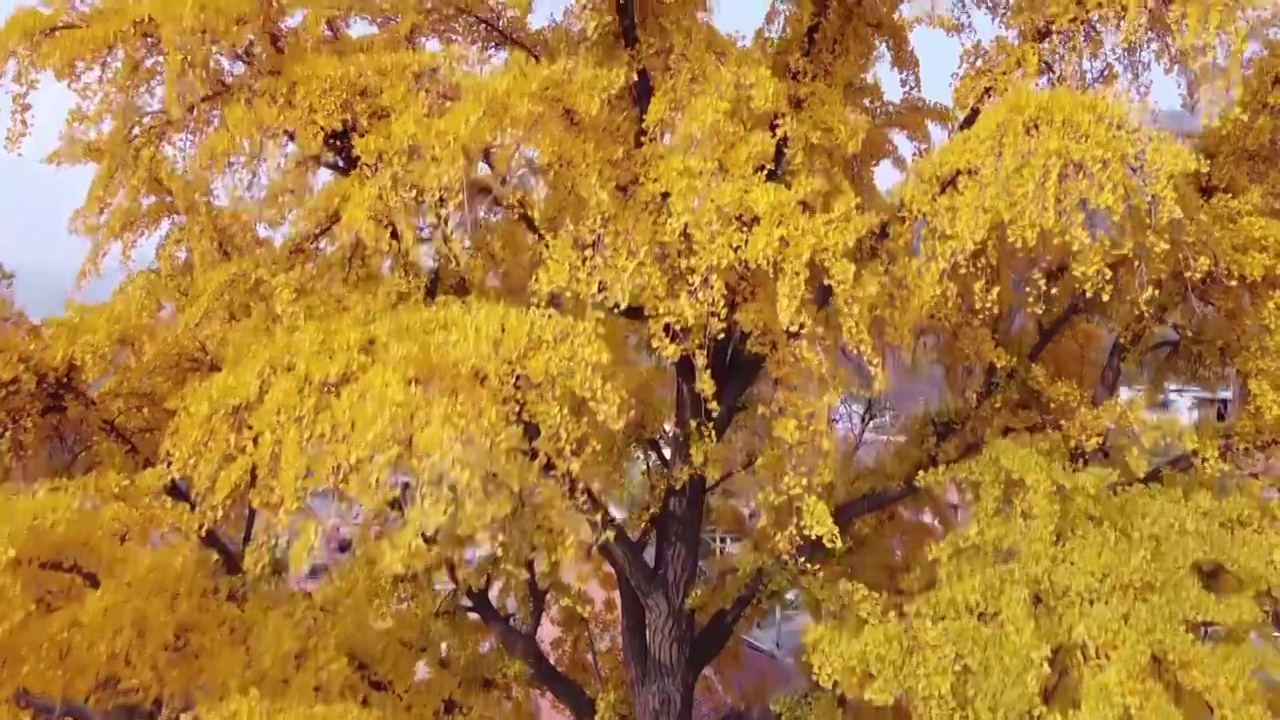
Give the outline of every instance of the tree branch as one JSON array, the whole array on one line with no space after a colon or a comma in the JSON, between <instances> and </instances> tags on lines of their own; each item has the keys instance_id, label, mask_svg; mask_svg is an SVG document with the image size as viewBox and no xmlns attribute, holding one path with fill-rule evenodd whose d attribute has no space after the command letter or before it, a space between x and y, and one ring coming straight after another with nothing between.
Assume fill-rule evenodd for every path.
<instances>
[{"instance_id":1,"label":"tree branch","mask_svg":"<svg viewBox=\"0 0 1280 720\"><path fill-rule=\"evenodd\" d=\"M701 472L693 472L679 485L672 484L664 491L654 523L654 574L662 580L668 601L683 603L697 578L698 554L705 512L707 480ZM672 444L672 464L677 467L689 466L690 447L695 427L707 421L707 409L696 383L696 365L692 356L686 352L675 362L675 427Z\"/></svg>"},{"instance_id":2,"label":"tree branch","mask_svg":"<svg viewBox=\"0 0 1280 720\"><path fill-rule=\"evenodd\" d=\"M743 616L757 601L764 587L765 575L763 569L756 569L743 587L729 604L715 611L696 635L693 645L693 669L699 673L722 652ZM832 512L836 525L842 530L847 529L857 519L890 507L915 494L917 489L913 482L899 488L869 493L841 504ZM823 547L818 540L810 540L802 545L797 554L804 559L811 559L819 554Z\"/></svg>"},{"instance_id":3,"label":"tree branch","mask_svg":"<svg viewBox=\"0 0 1280 720\"><path fill-rule=\"evenodd\" d=\"M1118 334L1117 337L1113 340L1097 383L1094 388L1091 400L1095 407L1100 406L1115 396L1120 383L1123 363L1127 353L1127 345Z\"/></svg>"},{"instance_id":4,"label":"tree branch","mask_svg":"<svg viewBox=\"0 0 1280 720\"><path fill-rule=\"evenodd\" d=\"M512 625L508 616L498 611L487 593L487 589L467 589L463 592L469 603L467 610L478 616L506 652L523 663L528 668L535 683L539 688L549 693L568 710L575 720L591 720L595 717L596 707L595 701L578 682L555 667L538 643L535 634L522 632Z\"/></svg>"},{"instance_id":5,"label":"tree branch","mask_svg":"<svg viewBox=\"0 0 1280 720\"><path fill-rule=\"evenodd\" d=\"M993 85L987 85L980 91L976 100L961 118L951 136L952 138L969 130L976 125L985 109L995 97L997 88ZM889 239L892 223L900 216L895 212L887 215L870 234L868 246L860 253L860 260L878 255L883 246ZM823 281L815 290L815 304L819 310L825 309L829 304L832 297L832 287ZM936 195L941 196L951 192L957 185L963 172L956 171L944 179L939 185ZM1051 38L1054 32L1053 28L1047 24L1039 27L1030 35L1029 43L1042 43Z\"/></svg>"},{"instance_id":6,"label":"tree branch","mask_svg":"<svg viewBox=\"0 0 1280 720\"><path fill-rule=\"evenodd\" d=\"M621 626L623 660L626 666L633 669L641 669L647 667L649 660L649 650L647 642L648 632L648 623L643 601L627 577L615 573L619 596L619 611Z\"/></svg>"},{"instance_id":7,"label":"tree branch","mask_svg":"<svg viewBox=\"0 0 1280 720\"><path fill-rule=\"evenodd\" d=\"M765 180L772 183L781 182L785 174L789 153L789 136L782 128L782 115L776 115L771 119L769 129L776 136L771 165L765 171ZM828 17L832 3L824 3L822 7L815 13L806 27L800 62L807 63L811 57L816 46L818 37L824 24ZM788 69L788 79L793 83L799 83L801 79L800 67L795 63ZM802 108L802 102L794 97L794 93L789 107L791 113L798 113Z\"/></svg>"},{"instance_id":8,"label":"tree branch","mask_svg":"<svg viewBox=\"0 0 1280 720\"><path fill-rule=\"evenodd\" d=\"M224 570L228 575L235 576L243 575L244 569L243 562L239 552L234 548L212 527L205 527L198 538L201 545L213 551L217 556ZM195 500L181 479L176 478L171 480L165 485L164 493L167 497L186 505L193 511L197 508Z\"/></svg>"},{"instance_id":9,"label":"tree branch","mask_svg":"<svg viewBox=\"0 0 1280 720\"><path fill-rule=\"evenodd\" d=\"M1033 363L1037 361L1069 323L1083 311L1083 301L1077 296L1072 299L1054 319L1046 326L1042 327L1033 346L1027 356L1028 361Z\"/></svg>"},{"instance_id":10,"label":"tree branch","mask_svg":"<svg viewBox=\"0 0 1280 720\"><path fill-rule=\"evenodd\" d=\"M465 17L481 25L494 34L498 36L502 43L509 47L513 47L523 52L535 62L540 62L542 58L538 52L526 42L517 38L495 21L489 18L467 9L460 9L460 13Z\"/></svg>"},{"instance_id":11,"label":"tree branch","mask_svg":"<svg viewBox=\"0 0 1280 720\"><path fill-rule=\"evenodd\" d=\"M731 324L724 334L712 345L709 365L716 392L717 413L712 422L713 437L718 441L726 434L741 407L742 400L759 377L764 368L764 357L746 347L750 335L735 324Z\"/></svg>"},{"instance_id":12,"label":"tree branch","mask_svg":"<svg viewBox=\"0 0 1280 720\"><path fill-rule=\"evenodd\" d=\"M129 457L142 468L153 462L115 421L100 414L95 399L75 383L72 376L76 367L70 366L64 374L53 382L49 391L58 404L65 405L67 399L73 398L91 412L97 420L98 427L112 440L121 446ZM202 545L215 551L228 575L243 575L243 564L237 552L212 528L204 528L199 539ZM188 506L193 512L196 507L195 500L181 481L172 478L164 487L164 495Z\"/></svg>"},{"instance_id":13,"label":"tree branch","mask_svg":"<svg viewBox=\"0 0 1280 720\"><path fill-rule=\"evenodd\" d=\"M13 700L18 709L28 711L38 720L100 720L99 714L91 708L85 705L65 700L52 700L34 694L21 688L14 693Z\"/></svg>"},{"instance_id":14,"label":"tree branch","mask_svg":"<svg viewBox=\"0 0 1280 720\"><path fill-rule=\"evenodd\" d=\"M655 438L650 438L645 440L644 444L651 454L655 456L663 469L669 471L671 468L670 463L663 449L659 440Z\"/></svg>"},{"instance_id":15,"label":"tree branch","mask_svg":"<svg viewBox=\"0 0 1280 720\"><path fill-rule=\"evenodd\" d=\"M642 147L645 142L645 125L654 90L652 79L648 69L636 58L632 59L637 62L637 67L632 85L632 94L636 109L637 121L634 142L636 148ZM615 0L615 11L619 32L628 55L635 53L639 47L638 20L636 14L636 0Z\"/></svg>"},{"instance_id":16,"label":"tree branch","mask_svg":"<svg viewBox=\"0 0 1280 720\"><path fill-rule=\"evenodd\" d=\"M728 471L709 484L706 491L709 495L726 482L736 476L752 468L757 462L759 458L752 456L742 466L734 470Z\"/></svg>"},{"instance_id":17,"label":"tree branch","mask_svg":"<svg viewBox=\"0 0 1280 720\"><path fill-rule=\"evenodd\" d=\"M1148 486L1161 483L1166 472L1188 472L1194 468L1195 460L1195 454L1188 452L1184 452L1152 467L1138 480L1137 484Z\"/></svg>"},{"instance_id":18,"label":"tree branch","mask_svg":"<svg viewBox=\"0 0 1280 720\"><path fill-rule=\"evenodd\" d=\"M598 544L602 555L616 573L625 574L638 589L652 590L654 580L652 570L644 560L642 549L613 514L607 504L586 485L569 478L567 491L573 496L580 496L587 514L595 519L604 533ZM522 408L518 407L516 415L528 447L529 457L536 462L540 460L543 472L550 477L556 474L555 464L537 450L536 445L541 436L541 430L538 424L524 417Z\"/></svg>"},{"instance_id":19,"label":"tree branch","mask_svg":"<svg viewBox=\"0 0 1280 720\"><path fill-rule=\"evenodd\" d=\"M94 590L100 589L102 585L101 579L97 573L86 569L72 561L47 560L38 562L36 566L40 569L50 572L68 575L75 577L87 588Z\"/></svg>"},{"instance_id":20,"label":"tree branch","mask_svg":"<svg viewBox=\"0 0 1280 720\"><path fill-rule=\"evenodd\" d=\"M530 607L529 611L530 621L528 632L536 635L545 614L546 602L550 587L544 588L539 586L537 577L535 561L531 558L525 562L526 576L526 587L530 600Z\"/></svg>"},{"instance_id":21,"label":"tree branch","mask_svg":"<svg viewBox=\"0 0 1280 720\"><path fill-rule=\"evenodd\" d=\"M844 529L860 518L890 507L914 495L918 490L913 479L895 488L867 493L837 505L832 514L837 527Z\"/></svg>"},{"instance_id":22,"label":"tree branch","mask_svg":"<svg viewBox=\"0 0 1280 720\"><path fill-rule=\"evenodd\" d=\"M743 587L729 604L715 611L696 635L692 646L693 662L693 671L698 674L719 655L733 635L735 628L747 610L755 604L764 585L764 570L756 569Z\"/></svg>"}]
</instances>

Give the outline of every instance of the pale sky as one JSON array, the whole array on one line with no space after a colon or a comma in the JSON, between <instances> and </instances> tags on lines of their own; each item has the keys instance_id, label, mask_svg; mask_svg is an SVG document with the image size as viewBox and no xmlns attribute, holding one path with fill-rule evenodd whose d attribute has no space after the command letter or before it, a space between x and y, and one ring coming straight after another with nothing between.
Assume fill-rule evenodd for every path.
<instances>
[{"instance_id":1,"label":"pale sky","mask_svg":"<svg viewBox=\"0 0 1280 720\"><path fill-rule=\"evenodd\" d=\"M68 94L57 87L43 87L33 100L37 122L21 156L12 156L0 149L0 263L16 274L15 293L18 303L36 318L59 313L66 298L74 291L74 280L85 253L87 243L70 235L66 227L71 213L82 200L92 173L87 169L56 169L43 165L40 160L52 149L69 103ZM959 49L955 42L937 31L919 31L913 39L921 58L923 91L931 99L949 103L951 76L957 68ZM717 24L727 31L751 34L761 23L769 0L720 0L714 4ZM80 299L95 300L105 297L122 273L118 267L108 266L103 276L77 295ZM1156 89L1157 101L1167 106L1174 97L1174 88L1167 82ZM538 14L553 12L563 4L561 0L544 0L534 3ZM28 3L17 0L0 0L0 18L7 17L14 8ZM9 102L0 100L0 119L7 127Z\"/></svg>"}]
</instances>

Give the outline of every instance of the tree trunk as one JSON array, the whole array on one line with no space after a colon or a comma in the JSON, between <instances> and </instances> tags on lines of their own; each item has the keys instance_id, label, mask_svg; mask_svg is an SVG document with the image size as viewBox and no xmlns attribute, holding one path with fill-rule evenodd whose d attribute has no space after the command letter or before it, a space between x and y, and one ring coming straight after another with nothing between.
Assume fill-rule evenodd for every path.
<instances>
[{"instance_id":1,"label":"tree trunk","mask_svg":"<svg viewBox=\"0 0 1280 720\"><path fill-rule=\"evenodd\" d=\"M672 603L663 598L649 598L643 608L643 635L624 635L624 653L628 660L628 672L636 720L692 720L695 688L698 674L694 652L695 626L693 615L680 604ZM624 608L623 612L640 609L633 605ZM631 626L638 629L638 623Z\"/></svg>"},{"instance_id":2,"label":"tree trunk","mask_svg":"<svg viewBox=\"0 0 1280 720\"><path fill-rule=\"evenodd\" d=\"M695 683L682 678L674 677L661 676L648 678L646 683L634 690L635 718L639 720L691 720L693 713Z\"/></svg>"}]
</instances>

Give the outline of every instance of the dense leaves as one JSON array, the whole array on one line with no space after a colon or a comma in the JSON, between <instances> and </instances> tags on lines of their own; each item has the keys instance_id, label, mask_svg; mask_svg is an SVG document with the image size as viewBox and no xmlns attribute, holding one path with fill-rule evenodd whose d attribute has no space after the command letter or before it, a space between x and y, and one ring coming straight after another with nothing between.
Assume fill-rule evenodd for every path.
<instances>
[{"instance_id":1,"label":"dense leaves","mask_svg":"<svg viewBox=\"0 0 1280 720\"><path fill-rule=\"evenodd\" d=\"M894 0L776 2L752 39L722 35L698 0L580 0L540 25L525 2L386 0L51 0L13 14L0 33L16 150L33 121L30 92L52 77L75 95L53 163L94 165L96 176L72 226L92 244L86 275L110 254L155 248L155 263L130 273L108 301L34 323L5 300L0 335L0 597L0 692L39 717L125 714L333 718L522 715L546 698L574 717L691 718L699 681L734 659L737 632L792 587L814 617L802 655L814 687L777 705L792 716L1010 717L1060 712L1089 717L1267 717L1280 670L1271 640L1280 583L1280 529L1260 466L1280 429L1280 17L1262 0L957 0L935 15ZM911 35L929 24L965 46L952 108L924 99ZM1175 383L1231 390L1223 421L1180 425L1140 412ZM1156 73L1175 74L1202 111L1203 131L1176 136L1152 121L1143 99ZM701 534L713 525L743 538L731 562L702 563ZM897 409L896 439L872 443L866 406ZM886 162L905 173L888 195L874 181ZM903 83L902 93L877 79L886 60Z\"/></svg>"}]
</instances>

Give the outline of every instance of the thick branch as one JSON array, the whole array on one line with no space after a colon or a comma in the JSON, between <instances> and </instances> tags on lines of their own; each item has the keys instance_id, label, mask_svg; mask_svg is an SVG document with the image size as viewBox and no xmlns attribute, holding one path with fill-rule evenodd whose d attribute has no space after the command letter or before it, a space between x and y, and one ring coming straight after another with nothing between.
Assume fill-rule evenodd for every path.
<instances>
[{"instance_id":1,"label":"thick branch","mask_svg":"<svg viewBox=\"0 0 1280 720\"><path fill-rule=\"evenodd\" d=\"M627 666L633 668L643 668L648 664L649 652L647 643L648 625L643 601L636 589L626 577L615 574L619 595L619 612L621 624L623 659Z\"/></svg>"},{"instance_id":2,"label":"thick branch","mask_svg":"<svg viewBox=\"0 0 1280 720\"><path fill-rule=\"evenodd\" d=\"M1094 407L1102 405L1116 395L1120 382L1123 363L1127 353L1127 346L1121 337L1117 336L1112 343L1098 381L1094 389L1091 400Z\"/></svg>"},{"instance_id":3,"label":"thick branch","mask_svg":"<svg viewBox=\"0 0 1280 720\"><path fill-rule=\"evenodd\" d=\"M201 545L213 551L217 556L227 574L234 576L242 575L244 571L243 562L240 552L234 548L212 527L206 527L201 532L199 539ZM194 511L197 505L194 498L180 479L171 479L165 487L164 494L168 497L187 506Z\"/></svg>"},{"instance_id":4,"label":"thick branch","mask_svg":"<svg viewBox=\"0 0 1280 720\"><path fill-rule=\"evenodd\" d=\"M671 470L671 464L659 439L655 438L649 438L644 441L644 445L651 455L655 457L664 470Z\"/></svg>"},{"instance_id":5,"label":"thick branch","mask_svg":"<svg viewBox=\"0 0 1280 720\"><path fill-rule=\"evenodd\" d=\"M547 599L550 587L544 588L539 585L537 575L535 561L531 558L525 562L526 576L526 587L530 600L530 606L529 610L530 620L528 632L536 634L542 622L545 612Z\"/></svg>"},{"instance_id":6,"label":"thick branch","mask_svg":"<svg viewBox=\"0 0 1280 720\"><path fill-rule=\"evenodd\" d=\"M818 37L829 14L832 3L823 4L814 14L805 30L804 41L799 64L793 63L788 72L788 79L794 83L800 82L802 65L809 61L816 46ZM771 163L765 172L765 182L781 182L785 174L790 147L789 136L782 128L782 117L776 114L770 123L770 132L775 135L775 145ZM790 111L795 114L802 109L802 105L793 92Z\"/></svg>"},{"instance_id":7,"label":"thick branch","mask_svg":"<svg viewBox=\"0 0 1280 720\"><path fill-rule=\"evenodd\" d=\"M651 589L653 584L653 572L644 561L642 548L613 514L608 505L587 486L570 479L567 490L571 495L580 496L580 502L584 503L587 514L598 523L604 537L598 543L602 555L616 573L625 574L637 588L644 590ZM530 460L541 461L542 471L549 476L556 474L556 467L551 460L537 451L536 444L541 436L541 430L538 424L523 417L523 408L517 408L517 417L529 449Z\"/></svg>"},{"instance_id":8,"label":"thick branch","mask_svg":"<svg viewBox=\"0 0 1280 720\"><path fill-rule=\"evenodd\" d=\"M741 407L742 400L759 377L764 367L764 357L746 347L750 335L733 324L713 345L711 350L710 369L716 392L717 413L712 422L713 437L718 441L726 434Z\"/></svg>"},{"instance_id":9,"label":"thick branch","mask_svg":"<svg viewBox=\"0 0 1280 720\"><path fill-rule=\"evenodd\" d=\"M700 672L722 652L745 613L756 603L764 586L765 577L763 569L757 569L730 603L714 612L695 637L692 650L693 654L694 670ZM918 488L913 483L908 483L899 488L868 493L838 505L833 514L837 526L845 530L857 519L891 507L915 494ZM798 549L797 556L804 560L812 560L819 556L824 548L820 541L810 540Z\"/></svg>"},{"instance_id":10,"label":"thick branch","mask_svg":"<svg viewBox=\"0 0 1280 720\"><path fill-rule=\"evenodd\" d=\"M633 59L638 63L632 87L633 100L635 104L638 124L634 142L637 148L642 147L645 140L645 125L654 90L652 79L648 69L637 59ZM625 48L629 54L637 52L639 45L638 21L636 11L636 3L640 0L615 0L615 10L619 31Z\"/></svg>"},{"instance_id":11,"label":"thick branch","mask_svg":"<svg viewBox=\"0 0 1280 720\"><path fill-rule=\"evenodd\" d=\"M18 689L13 696L14 702L19 709L28 711L38 720L100 720L99 714L88 706L65 700L53 700L31 693L24 689Z\"/></svg>"},{"instance_id":12,"label":"thick branch","mask_svg":"<svg viewBox=\"0 0 1280 720\"><path fill-rule=\"evenodd\" d=\"M1027 358L1032 363L1036 362L1072 320L1083 311L1083 303L1079 297L1075 297L1064 308L1048 325L1041 328L1035 343L1029 352Z\"/></svg>"},{"instance_id":13,"label":"thick branch","mask_svg":"<svg viewBox=\"0 0 1280 720\"><path fill-rule=\"evenodd\" d=\"M1138 480L1138 484L1145 485L1151 485L1161 483L1166 472L1187 472L1194 468L1195 457L1194 453L1184 452L1152 467Z\"/></svg>"},{"instance_id":14,"label":"thick branch","mask_svg":"<svg viewBox=\"0 0 1280 720\"><path fill-rule=\"evenodd\" d=\"M733 635L735 629L745 613L755 604L764 585L764 570L758 569L752 573L748 581L729 604L715 611L695 636L692 650L693 658L693 671L699 673L719 655Z\"/></svg>"},{"instance_id":15,"label":"thick branch","mask_svg":"<svg viewBox=\"0 0 1280 720\"><path fill-rule=\"evenodd\" d=\"M867 493L840 504L834 510L832 514L837 527L847 528L860 518L875 513L893 506L915 494L919 490L913 481L909 481L896 488Z\"/></svg>"},{"instance_id":16,"label":"thick branch","mask_svg":"<svg viewBox=\"0 0 1280 720\"><path fill-rule=\"evenodd\" d=\"M484 590L471 589L464 592L470 605L468 609L479 617L508 654L524 663L529 670L536 685L550 694L567 709L576 720L591 720L595 717L596 709L595 701L578 682L555 667L539 645L534 634L522 632L513 626L509 617L498 611Z\"/></svg>"},{"instance_id":17,"label":"thick branch","mask_svg":"<svg viewBox=\"0 0 1280 720\"><path fill-rule=\"evenodd\" d=\"M681 484L669 486L664 493L654 524L655 541L653 569L656 577L661 578L668 600L683 603L697 578L698 555L706 502L707 479L701 472L693 472ZM688 466L690 462L690 445L696 428L707 421L707 408L696 386L696 364L687 352L676 361L675 406L675 429L672 440L672 461L674 466Z\"/></svg>"}]
</instances>

